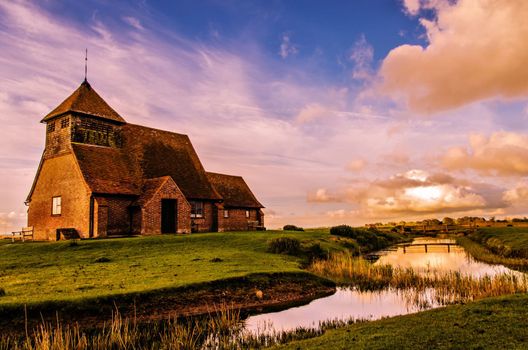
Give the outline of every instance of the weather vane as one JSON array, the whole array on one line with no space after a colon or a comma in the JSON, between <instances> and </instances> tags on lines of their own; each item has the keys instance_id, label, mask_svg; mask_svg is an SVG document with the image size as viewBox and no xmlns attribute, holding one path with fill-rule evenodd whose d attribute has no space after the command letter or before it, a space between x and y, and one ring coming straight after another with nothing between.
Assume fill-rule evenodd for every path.
<instances>
[{"instance_id":1,"label":"weather vane","mask_svg":"<svg viewBox=\"0 0 528 350\"><path fill-rule=\"evenodd\" d=\"M87 47L85 50L85 77L84 81L87 82Z\"/></svg>"}]
</instances>

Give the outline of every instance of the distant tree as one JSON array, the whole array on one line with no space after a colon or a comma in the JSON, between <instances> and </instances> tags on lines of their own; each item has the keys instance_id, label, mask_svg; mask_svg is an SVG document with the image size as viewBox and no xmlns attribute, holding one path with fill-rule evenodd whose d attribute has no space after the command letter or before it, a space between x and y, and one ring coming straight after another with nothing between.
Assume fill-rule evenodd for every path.
<instances>
[{"instance_id":1,"label":"distant tree","mask_svg":"<svg viewBox=\"0 0 528 350\"><path fill-rule=\"evenodd\" d=\"M445 217L444 219L443 217L442 224L445 225L453 225L455 224L455 220L449 217Z\"/></svg>"}]
</instances>

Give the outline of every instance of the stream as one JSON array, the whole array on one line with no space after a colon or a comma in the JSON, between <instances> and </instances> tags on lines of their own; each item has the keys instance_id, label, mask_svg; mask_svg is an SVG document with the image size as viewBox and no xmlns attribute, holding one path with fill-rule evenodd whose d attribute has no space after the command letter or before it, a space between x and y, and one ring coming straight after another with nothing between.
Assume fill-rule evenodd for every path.
<instances>
[{"instance_id":1,"label":"stream","mask_svg":"<svg viewBox=\"0 0 528 350\"><path fill-rule=\"evenodd\" d=\"M318 328L321 322L337 320L374 320L382 318L413 313L437 307L444 306L432 301L424 305L410 302L404 291L388 289L372 292L361 292L353 288L343 288L339 287L335 294L314 300L308 304L276 312L260 314L249 317L245 322L245 329L255 333L262 333L278 331L289 331L300 327L307 328ZM409 247L403 244L397 245L369 256L377 264L389 264L395 267L410 268L421 271L433 270L440 271L456 271L476 277L487 275L491 276L504 273L519 273L501 265L492 265L476 261L460 246L456 245L456 241L449 239L425 238L416 238ZM427 289L423 295L427 297Z\"/></svg>"}]
</instances>

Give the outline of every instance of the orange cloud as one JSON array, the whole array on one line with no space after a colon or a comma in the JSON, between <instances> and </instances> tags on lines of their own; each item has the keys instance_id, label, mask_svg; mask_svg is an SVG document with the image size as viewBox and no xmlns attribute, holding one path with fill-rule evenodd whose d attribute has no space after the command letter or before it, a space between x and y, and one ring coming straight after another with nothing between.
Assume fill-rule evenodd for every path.
<instances>
[{"instance_id":1,"label":"orange cloud","mask_svg":"<svg viewBox=\"0 0 528 350\"><path fill-rule=\"evenodd\" d=\"M512 205L523 204L528 204L528 183L524 182L519 184L514 188L509 190L504 193L503 199L509 203L514 204Z\"/></svg>"},{"instance_id":2,"label":"orange cloud","mask_svg":"<svg viewBox=\"0 0 528 350\"><path fill-rule=\"evenodd\" d=\"M390 215L420 215L430 213L464 212L479 209L493 209L505 207L502 190L494 186L457 179L449 175L440 173L432 174L422 170L415 169L380 180L351 187L338 191L330 195L327 189L321 188L311 195L312 202L346 202L358 205L360 209L360 214L366 217L378 217Z\"/></svg>"},{"instance_id":3,"label":"orange cloud","mask_svg":"<svg viewBox=\"0 0 528 350\"><path fill-rule=\"evenodd\" d=\"M363 159L357 159L350 162L346 165L346 170L353 172L359 172L363 170L367 165L367 161Z\"/></svg>"},{"instance_id":4,"label":"orange cloud","mask_svg":"<svg viewBox=\"0 0 528 350\"><path fill-rule=\"evenodd\" d=\"M469 147L454 147L449 149L443 158L442 163L445 168L452 170L458 170L473 169L484 175L521 176L528 175L528 135L509 132L496 132L488 137L483 135L478 134L470 136L469 143Z\"/></svg>"},{"instance_id":5,"label":"orange cloud","mask_svg":"<svg viewBox=\"0 0 528 350\"><path fill-rule=\"evenodd\" d=\"M426 31L428 44L425 48L415 45L402 45L392 50L384 60L379 73L383 79L382 90L394 96L401 97L406 101L410 109L419 113L431 113L454 108L473 102L494 97L512 98L528 96L528 71L525 66L528 59L528 2L524 0L460 0L455 3L448 1L427 1L405 0L404 4L407 12L412 15L418 15L421 8L433 9L438 17L434 22L421 17L420 22Z\"/></svg>"}]
</instances>

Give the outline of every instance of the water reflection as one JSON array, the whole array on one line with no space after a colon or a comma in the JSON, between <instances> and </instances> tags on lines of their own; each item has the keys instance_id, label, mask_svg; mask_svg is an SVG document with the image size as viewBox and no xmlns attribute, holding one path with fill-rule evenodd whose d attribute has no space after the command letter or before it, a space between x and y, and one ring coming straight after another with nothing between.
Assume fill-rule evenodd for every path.
<instances>
[{"instance_id":1,"label":"water reflection","mask_svg":"<svg viewBox=\"0 0 528 350\"><path fill-rule=\"evenodd\" d=\"M317 328L320 322L327 320L370 320L416 312L421 310L441 306L437 304L419 305L409 302L408 298L401 292L390 290L371 292L360 292L356 290L345 288L338 288L336 293L328 297L315 300L307 305L296 307L283 311L252 316L246 320L246 329L256 332L261 332L272 327L277 331L285 331L292 330L298 327L311 328Z\"/></svg>"},{"instance_id":2,"label":"water reflection","mask_svg":"<svg viewBox=\"0 0 528 350\"><path fill-rule=\"evenodd\" d=\"M283 311L258 315L250 317L246 320L246 329L254 332L292 330L299 327L317 328L320 322L331 320L367 319L371 320L387 317L411 313L440 306L432 296L433 290L417 293L409 290L405 291L387 290L372 292L360 292L354 289L344 288L339 288L334 295L315 300L304 306L291 308ZM485 275L495 275L503 273L517 273L503 266L486 264L476 261L459 246L433 245L437 243L456 243L450 239L416 238L412 244L433 244L427 247L427 254L424 246L405 247L401 246L377 253L379 257L375 264L390 264L396 267L411 267L416 270L457 271L477 277Z\"/></svg>"},{"instance_id":3,"label":"water reflection","mask_svg":"<svg viewBox=\"0 0 528 350\"><path fill-rule=\"evenodd\" d=\"M513 271L501 265L492 265L476 261L460 246L456 245L451 246L441 245L434 245L440 243L457 243L453 240L447 239L421 238L417 238L411 243L417 245L404 247L402 244L395 249L378 252L379 258L375 264L389 264L395 267L400 267L405 268L410 267L416 270L424 270L428 269L440 271L457 271L477 277L487 275L491 276L499 274L512 272ZM427 252L425 252L425 248L422 244L432 244L427 246Z\"/></svg>"}]
</instances>

